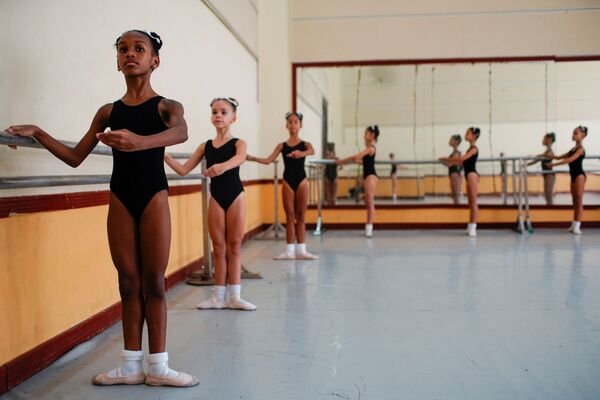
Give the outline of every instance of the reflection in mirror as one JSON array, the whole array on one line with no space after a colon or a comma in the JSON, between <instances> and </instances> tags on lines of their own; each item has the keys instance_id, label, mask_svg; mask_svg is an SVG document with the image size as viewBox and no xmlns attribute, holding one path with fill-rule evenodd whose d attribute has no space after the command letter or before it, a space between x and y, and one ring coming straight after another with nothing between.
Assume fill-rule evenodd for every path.
<instances>
[{"instance_id":1,"label":"reflection in mirror","mask_svg":"<svg viewBox=\"0 0 600 400\"><path fill-rule=\"evenodd\" d=\"M600 204L600 180L598 159L593 157L600 145L600 61L566 62L541 61L537 62L516 62L362 66L344 67L301 67L296 72L296 108L305 115L303 135L315 145L316 159L347 158L365 149L364 131L368 126L378 125L381 133L376 142L376 170L379 178L374 188L377 204L466 204L466 180L458 165L438 162L440 157L458 157L467 152L470 143L464 138L468 127L479 127L477 170L479 174L478 199L480 204L514 204L518 203L519 183L527 186L528 200L533 204L571 204L570 181L567 165L560 165L551 170L548 160L534 157L565 154L574 146L572 134L575 127L585 125L590 133L582 144L587 151L583 166L587 174L585 204ZM355 204L364 202L364 185L362 165L348 164L337 167L330 164L324 171L323 183L314 173L312 203L316 202L321 189L326 204ZM517 178L522 157L527 159L527 177L521 180ZM547 133L554 133L554 140L549 141Z\"/></svg>"}]
</instances>

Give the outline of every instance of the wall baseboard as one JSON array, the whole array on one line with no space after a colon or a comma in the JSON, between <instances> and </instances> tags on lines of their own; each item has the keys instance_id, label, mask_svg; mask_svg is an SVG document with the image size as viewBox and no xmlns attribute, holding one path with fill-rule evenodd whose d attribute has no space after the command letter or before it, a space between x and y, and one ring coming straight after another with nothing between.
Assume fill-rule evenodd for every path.
<instances>
[{"instance_id":1,"label":"wall baseboard","mask_svg":"<svg viewBox=\"0 0 600 400\"><path fill-rule=\"evenodd\" d=\"M43 343L0 366L0 395L15 387L51 364L74 347L92 338L121 320L121 303L118 302ZM165 277L165 286L168 290L184 281L189 273L200 269L203 264L203 257L181 268ZM269 224L262 224L245 233L244 241L248 240L264 230Z\"/></svg>"},{"instance_id":2,"label":"wall baseboard","mask_svg":"<svg viewBox=\"0 0 600 400\"><path fill-rule=\"evenodd\" d=\"M13 388L49 365L75 346L90 339L114 324L121 319L121 304L120 302L113 305L64 332L41 344L12 360L0 367L0 370L5 369L5 381L3 387L0 387L0 394L5 392Z\"/></svg>"},{"instance_id":3,"label":"wall baseboard","mask_svg":"<svg viewBox=\"0 0 600 400\"><path fill-rule=\"evenodd\" d=\"M374 223L374 229L379 230L425 230L430 229L434 230L451 229L464 229L467 224L466 220L464 223ZM360 230L364 229L365 223L331 223L327 224L323 224L322 230ZM513 223L509 222L485 223L477 223L477 229L511 229L516 228L516 221ZM569 226L569 222L556 222L551 221L547 222L533 222L533 228L558 228L566 230ZM582 228L600 228L600 221L582 222ZM316 223L306 223L307 229L314 230L316 227Z\"/></svg>"}]
</instances>

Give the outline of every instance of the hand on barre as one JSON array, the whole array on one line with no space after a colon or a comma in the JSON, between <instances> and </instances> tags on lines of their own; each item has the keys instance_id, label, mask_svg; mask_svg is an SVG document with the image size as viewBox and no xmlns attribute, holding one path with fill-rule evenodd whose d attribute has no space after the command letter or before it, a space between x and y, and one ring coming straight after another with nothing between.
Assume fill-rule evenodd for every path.
<instances>
[{"instance_id":1,"label":"hand on barre","mask_svg":"<svg viewBox=\"0 0 600 400\"><path fill-rule=\"evenodd\" d=\"M34 125L17 125L15 126L11 126L5 130L8 133L16 136L27 137L33 137L36 132L40 130L40 128ZM17 145L7 145L11 148L15 150L17 149Z\"/></svg>"},{"instance_id":2,"label":"hand on barre","mask_svg":"<svg viewBox=\"0 0 600 400\"><path fill-rule=\"evenodd\" d=\"M272 161L269 160L264 158L261 158L247 154L246 157L246 159L247 161L256 162L266 165L270 164Z\"/></svg>"}]
</instances>

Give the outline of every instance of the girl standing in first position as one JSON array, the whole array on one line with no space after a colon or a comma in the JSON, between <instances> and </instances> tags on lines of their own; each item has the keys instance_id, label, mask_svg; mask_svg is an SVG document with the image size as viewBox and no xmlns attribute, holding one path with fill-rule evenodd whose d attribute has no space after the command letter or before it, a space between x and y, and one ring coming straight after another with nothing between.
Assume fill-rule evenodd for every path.
<instances>
[{"instance_id":1,"label":"girl standing in first position","mask_svg":"<svg viewBox=\"0 0 600 400\"><path fill-rule=\"evenodd\" d=\"M367 222L365 226L365 236L370 238L373 234L373 225L375 214L375 206L374 202L376 185L378 179L375 168L375 161L376 149L375 144L379 135L379 129L377 125L366 127L364 134L365 149L355 155L342 159L336 160L337 165L342 165L351 162L355 162L363 165L364 191L364 196L367 212Z\"/></svg>"},{"instance_id":2,"label":"girl standing in first position","mask_svg":"<svg viewBox=\"0 0 600 400\"><path fill-rule=\"evenodd\" d=\"M546 147L546 151L536 157L536 159L528 163L528 165L532 165L540 161L543 173L544 187L544 193L547 206L548 205L553 205L554 187L556 180L556 176L553 169L550 165L552 160L554 159L554 153L552 149L552 145L555 141L556 137L554 133L548 133L544 135L542 144Z\"/></svg>"},{"instance_id":3,"label":"girl standing in first position","mask_svg":"<svg viewBox=\"0 0 600 400\"><path fill-rule=\"evenodd\" d=\"M585 183L587 178L582 165L585 155L585 150L581 144L588 132L588 127L580 126L574 129L571 140L575 141L575 146L569 152L553 158L562 161L554 162L549 164L549 168L568 163L571 180L571 189L574 211L574 215L572 223L568 231L579 236L581 233L580 227L583 214L583 198Z\"/></svg>"},{"instance_id":4,"label":"girl standing in first position","mask_svg":"<svg viewBox=\"0 0 600 400\"><path fill-rule=\"evenodd\" d=\"M288 112L285 117L286 121L286 127L289 133L289 139L285 142L278 144L270 156L263 158L248 155L247 160L267 164L273 162L281 152L283 157L284 165L283 183L282 192L283 203L286 215L286 239L287 243L285 252L275 257L276 260L305 259L318 259L319 257L307 251L305 240L305 216L308 203L308 184L304 167L305 158L315 153L312 145L308 142L302 140L299 135L302 125L303 115L298 112Z\"/></svg>"},{"instance_id":5,"label":"girl standing in first position","mask_svg":"<svg viewBox=\"0 0 600 400\"><path fill-rule=\"evenodd\" d=\"M480 134L480 129L476 127L469 127L465 134L465 140L469 142L470 146L464 155L457 157L442 157L439 160L446 165L451 165L462 166L467 184L467 193L469 208L469 221L467 229L465 233L469 236L473 237L477 236L476 230L477 226L477 219L478 211L477 196L479 179L479 175L476 169L476 163L478 156L478 149L476 146L476 142Z\"/></svg>"},{"instance_id":6,"label":"girl standing in first position","mask_svg":"<svg viewBox=\"0 0 600 400\"><path fill-rule=\"evenodd\" d=\"M398 165L394 162L395 160L395 154L393 153L389 153L389 158L392 163L391 164L390 176L391 182L392 197L392 201L395 202L397 199L397 173Z\"/></svg>"},{"instance_id":7,"label":"girl standing in first position","mask_svg":"<svg viewBox=\"0 0 600 400\"><path fill-rule=\"evenodd\" d=\"M113 170L111 178L107 228L111 257L118 272L119 288L122 305L122 319L124 342L122 361L118 368L95 376L92 382L97 385L140 384L186 387L199 384L197 378L168 368L168 355L165 351L167 317L164 276L168 261L171 230L167 191L168 187L163 162L164 147L187 141L187 127L182 104L158 95L150 85L151 74L160 65L159 50L164 43L156 33L136 30L123 33L116 41L118 70L125 75L126 93L120 100L102 106L96 114L88 131L74 148L64 145L36 126L26 125L9 127L7 133L32 137L58 158L73 167L77 167L100 141L113 148ZM149 365L147 375L143 369L142 333L145 320L148 329L149 353L146 359Z\"/></svg>"},{"instance_id":8,"label":"girl standing in first position","mask_svg":"<svg viewBox=\"0 0 600 400\"><path fill-rule=\"evenodd\" d=\"M462 179L460 174L462 170L461 166L450 163L443 163L448 167L448 171L450 182L451 196L454 204L460 204L461 189L462 183ZM453 149L452 153L450 154L449 158L460 158L461 152L457 149L462 140L461 136L459 134L455 134L449 139L449 144Z\"/></svg>"},{"instance_id":9,"label":"girl standing in first position","mask_svg":"<svg viewBox=\"0 0 600 400\"><path fill-rule=\"evenodd\" d=\"M237 117L238 101L232 98L214 98L211 103L211 121L216 129L216 137L199 146L189 159L182 165L169 154L165 154L164 160L178 175L185 176L201 162L202 158L206 157L207 167L203 174L211 179L210 186L211 196L208 209L208 227L213 246L215 269L215 285L212 289L211 298L197 305L199 309L235 309L251 311L258 307L241 298L241 268L240 249L244 235L246 207L244 189L239 176L239 167L246 159L246 143L232 136L230 128Z\"/></svg>"}]
</instances>

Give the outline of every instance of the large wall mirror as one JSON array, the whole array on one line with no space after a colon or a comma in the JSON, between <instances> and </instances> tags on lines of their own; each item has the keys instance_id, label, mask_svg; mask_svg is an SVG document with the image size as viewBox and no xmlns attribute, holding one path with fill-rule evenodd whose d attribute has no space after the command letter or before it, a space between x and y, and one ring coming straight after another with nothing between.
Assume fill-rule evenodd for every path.
<instances>
[{"instance_id":1,"label":"large wall mirror","mask_svg":"<svg viewBox=\"0 0 600 400\"><path fill-rule=\"evenodd\" d=\"M580 125L588 126L590 133L583 143L588 155L600 154L600 61L533 61L335 66L296 66L294 76L296 109L305 115L304 130L314 143L319 158L325 158L327 149L335 150L336 157L346 157L364 148L363 133L367 126L377 124L381 131L377 144L377 161L390 161L390 153L401 163L398 167L395 200L392 191L391 164L377 164L379 179L377 190L377 203L452 203L447 167L441 164L418 164L413 162L435 160L452 152L449 142L450 137L457 134L464 138L467 127L476 126L482 130L477 144L480 158L518 157L543 153L545 149L541 142L547 132L555 132L554 152L558 154L566 152L573 146L571 135L574 128ZM481 160L476 167L481 174L480 191L481 203L511 203L513 162ZM338 171L337 204L353 204L360 200L360 165L347 165ZM600 204L600 180L593 171L600 171L598 159L585 159L584 168L590 171L584 198L585 204ZM532 204L545 204L543 193L544 185L540 163L529 167L529 188ZM569 184L568 167L558 167L554 191L557 204L570 204ZM463 140L458 149L465 152L469 144Z\"/></svg>"}]
</instances>

